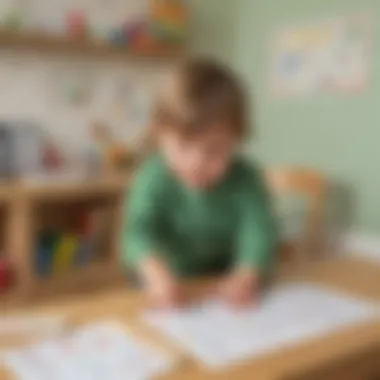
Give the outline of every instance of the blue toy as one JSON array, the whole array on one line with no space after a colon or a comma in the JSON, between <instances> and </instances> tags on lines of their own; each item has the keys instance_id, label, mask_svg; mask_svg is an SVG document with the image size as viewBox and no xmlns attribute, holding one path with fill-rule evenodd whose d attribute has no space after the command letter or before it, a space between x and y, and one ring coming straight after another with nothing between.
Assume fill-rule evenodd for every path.
<instances>
[{"instance_id":1,"label":"blue toy","mask_svg":"<svg viewBox=\"0 0 380 380\"><path fill-rule=\"evenodd\" d=\"M52 270L53 256L55 246L57 241L57 236L53 233L48 232L41 234L38 244L37 248L36 259L36 270L37 274L41 276L45 276L50 274Z\"/></svg>"}]
</instances>

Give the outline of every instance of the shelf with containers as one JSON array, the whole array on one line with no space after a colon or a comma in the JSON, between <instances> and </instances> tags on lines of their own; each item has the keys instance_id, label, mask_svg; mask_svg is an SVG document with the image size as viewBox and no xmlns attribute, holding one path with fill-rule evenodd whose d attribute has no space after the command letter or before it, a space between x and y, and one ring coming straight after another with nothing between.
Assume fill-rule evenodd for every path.
<instances>
[{"instance_id":1,"label":"shelf with containers","mask_svg":"<svg viewBox=\"0 0 380 380\"><path fill-rule=\"evenodd\" d=\"M123 15L125 11L125 5L111 11L112 15L107 11L102 21L93 13L94 9L85 11L74 7L55 7L54 16L48 16L54 7L41 12L39 4L31 4L29 12L25 12L24 6L19 4L3 7L0 19L0 48L8 48L41 53L49 53L90 57L121 59L141 58L160 59L181 57L189 38L190 20L190 12L185 2L181 0L149 0L145 10L131 18ZM109 18L115 18L115 22L109 22Z\"/></svg>"},{"instance_id":2,"label":"shelf with containers","mask_svg":"<svg viewBox=\"0 0 380 380\"><path fill-rule=\"evenodd\" d=\"M119 239L123 201L127 182L124 177L106 178L85 182L40 184L20 184L9 196L8 206L6 250L14 273L13 297L5 297L25 301L71 292L78 292L102 289L106 287L120 284L125 280L119 262Z\"/></svg>"},{"instance_id":3,"label":"shelf with containers","mask_svg":"<svg viewBox=\"0 0 380 380\"><path fill-rule=\"evenodd\" d=\"M88 38L74 39L63 36L55 36L38 33L16 33L0 29L0 47L14 50L25 51L29 51L47 54L96 58L110 60L155 59L163 60L180 58L184 52L184 48L179 46L146 46L127 49L123 47L105 42L100 42L92 40Z\"/></svg>"}]
</instances>

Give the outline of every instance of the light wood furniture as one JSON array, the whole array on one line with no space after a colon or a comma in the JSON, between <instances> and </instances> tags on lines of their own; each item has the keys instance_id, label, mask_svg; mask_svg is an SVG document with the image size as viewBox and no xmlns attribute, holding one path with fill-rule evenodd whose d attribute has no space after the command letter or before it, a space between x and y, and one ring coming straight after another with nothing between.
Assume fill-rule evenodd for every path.
<instances>
[{"instance_id":1,"label":"light wood furniture","mask_svg":"<svg viewBox=\"0 0 380 380\"><path fill-rule=\"evenodd\" d=\"M232 379L241 380L341 380L371 380L380 375L380 322L375 321L336 332L325 337L274 352L264 356L218 372L210 372L180 350L176 346L152 331L141 327L136 318L146 305L146 301L140 293L132 290L119 290L84 298L78 297L73 299L54 301L38 308L34 307L31 311L65 315L74 326L109 318L116 318L125 323L163 347L176 351L182 359L179 366L171 373L161 379L164 380L228 380ZM277 282L300 280L331 287L355 296L362 297L378 302L380 301L380 266L361 261L344 259L338 259L305 264L296 268L278 269ZM208 282L202 283L189 284L188 290L195 297L201 296L212 283ZM13 380L10 376L0 372L0 380ZM9 346L12 342L3 343L2 347Z\"/></svg>"},{"instance_id":2,"label":"light wood furniture","mask_svg":"<svg viewBox=\"0 0 380 380\"><path fill-rule=\"evenodd\" d=\"M121 223L121 213L124 201L125 189L127 182L124 177L114 176L107 176L92 180L75 182L17 183L4 184L0 186L0 201L5 209L3 234L5 238L3 249L12 265L15 276L14 286L9 293L0 294L0 305L6 305L10 303L31 301L41 297L55 295L61 292L97 289L108 284L120 284L124 279L120 272L120 266L118 262L119 250L118 246ZM61 274L53 274L46 277L38 277L35 272L36 234L43 218L50 222L60 223L60 219L64 219L65 214L82 205L89 207L102 207L109 232L106 238L106 253L87 265Z\"/></svg>"},{"instance_id":3,"label":"light wood furniture","mask_svg":"<svg viewBox=\"0 0 380 380\"><path fill-rule=\"evenodd\" d=\"M320 173L313 170L302 168L278 168L267 171L267 180L270 188L274 195L289 194L300 196L306 199L307 205L305 212L305 222L301 229L299 236L295 237L295 241L287 241L283 243L282 250L283 255L288 258L293 255L299 261L305 258L306 254L310 256L315 256L320 245L321 233L323 222L324 205L327 185L325 177Z\"/></svg>"},{"instance_id":4,"label":"light wood furniture","mask_svg":"<svg viewBox=\"0 0 380 380\"><path fill-rule=\"evenodd\" d=\"M20 51L29 51L35 53L53 54L55 55L59 54L73 56L94 58L110 60L151 59L160 60L179 58L183 51L179 48L162 47L139 49L132 49L128 47L119 46L104 42L97 42L93 40L85 38L79 39L72 39L67 37L42 34L23 31L17 32L8 31L0 29L0 47L5 48L16 49Z\"/></svg>"}]
</instances>

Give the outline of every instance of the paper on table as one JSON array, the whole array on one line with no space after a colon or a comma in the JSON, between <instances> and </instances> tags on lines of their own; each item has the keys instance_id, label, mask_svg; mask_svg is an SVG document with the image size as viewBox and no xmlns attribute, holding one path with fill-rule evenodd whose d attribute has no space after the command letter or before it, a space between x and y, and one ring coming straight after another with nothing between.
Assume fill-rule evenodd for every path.
<instances>
[{"instance_id":1,"label":"paper on table","mask_svg":"<svg viewBox=\"0 0 380 380\"><path fill-rule=\"evenodd\" d=\"M21 380L102 380L106 379L113 380L147 380L170 369L173 363L170 358L162 353L157 352L137 339L126 333L123 327L113 322L107 322L88 326L68 336L48 341L22 349L5 352L1 356L4 362L15 374Z\"/></svg>"},{"instance_id":2,"label":"paper on table","mask_svg":"<svg viewBox=\"0 0 380 380\"><path fill-rule=\"evenodd\" d=\"M20 335L25 336L45 337L60 334L65 331L68 326L66 318L61 316L35 315L8 315L0 317L0 336Z\"/></svg>"},{"instance_id":3,"label":"paper on table","mask_svg":"<svg viewBox=\"0 0 380 380\"><path fill-rule=\"evenodd\" d=\"M147 323L170 337L208 366L219 367L227 365L233 362L256 356L281 347L323 335L333 330L368 320L379 316L379 310L370 304L326 289L302 284L294 284L271 290L264 298L260 306L241 311L234 311L217 301L210 300L194 307L185 310L169 311L157 311L146 313L143 317Z\"/></svg>"}]
</instances>

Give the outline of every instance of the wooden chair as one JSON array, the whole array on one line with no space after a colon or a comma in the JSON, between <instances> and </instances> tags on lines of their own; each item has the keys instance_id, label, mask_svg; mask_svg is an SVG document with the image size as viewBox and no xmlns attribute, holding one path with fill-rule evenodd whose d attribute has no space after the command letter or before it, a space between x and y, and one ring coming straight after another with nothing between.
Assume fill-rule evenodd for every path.
<instances>
[{"instance_id":1,"label":"wooden chair","mask_svg":"<svg viewBox=\"0 0 380 380\"><path fill-rule=\"evenodd\" d=\"M284 194L299 195L306 199L304 222L299 233L295 240L282 242L280 250L280 255L282 259L290 260L294 258L299 261L316 256L321 246L325 195L326 191L326 181L323 175L315 171L304 168L279 168L267 171L267 178L269 186L274 196Z\"/></svg>"}]
</instances>

